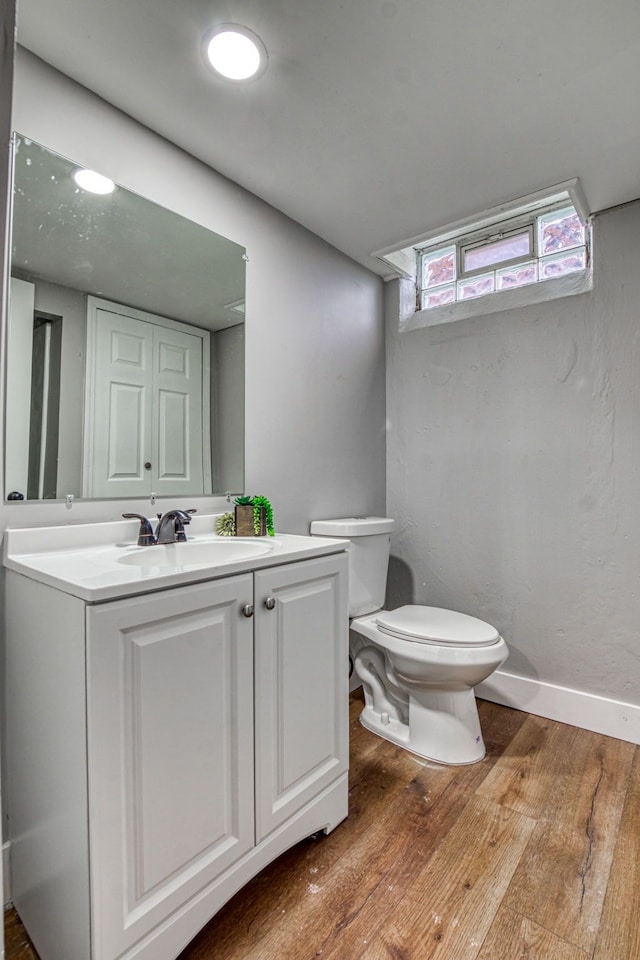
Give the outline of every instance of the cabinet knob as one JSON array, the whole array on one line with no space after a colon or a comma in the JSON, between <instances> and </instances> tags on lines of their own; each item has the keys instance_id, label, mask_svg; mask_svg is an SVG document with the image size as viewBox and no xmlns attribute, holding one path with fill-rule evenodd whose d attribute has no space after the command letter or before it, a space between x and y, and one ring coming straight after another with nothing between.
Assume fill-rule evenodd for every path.
<instances>
[{"instance_id":1,"label":"cabinet knob","mask_svg":"<svg viewBox=\"0 0 640 960\"><path fill-rule=\"evenodd\" d=\"M267 610L273 610L276 604L276 599L272 597L268 597L264 602L264 604Z\"/></svg>"},{"instance_id":2,"label":"cabinet knob","mask_svg":"<svg viewBox=\"0 0 640 960\"><path fill-rule=\"evenodd\" d=\"M150 470L152 466L151 462L147 461L144 463L144 467L146 470Z\"/></svg>"},{"instance_id":3,"label":"cabinet knob","mask_svg":"<svg viewBox=\"0 0 640 960\"><path fill-rule=\"evenodd\" d=\"M254 613L254 608L253 604L246 604L243 608L243 615L248 618L252 617Z\"/></svg>"}]
</instances>

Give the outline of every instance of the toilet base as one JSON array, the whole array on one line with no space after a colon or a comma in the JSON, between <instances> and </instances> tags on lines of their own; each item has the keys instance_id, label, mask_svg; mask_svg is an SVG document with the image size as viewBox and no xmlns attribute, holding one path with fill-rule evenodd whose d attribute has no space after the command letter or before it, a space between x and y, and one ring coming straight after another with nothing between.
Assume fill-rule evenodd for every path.
<instances>
[{"instance_id":1,"label":"toilet base","mask_svg":"<svg viewBox=\"0 0 640 960\"><path fill-rule=\"evenodd\" d=\"M409 698L409 724L404 723L386 713L376 711L370 703L366 704L360 716L360 722L366 729L424 759L447 765L466 765L482 760L486 752L481 732L476 702L473 689L450 692L421 690L411 690Z\"/></svg>"}]
</instances>

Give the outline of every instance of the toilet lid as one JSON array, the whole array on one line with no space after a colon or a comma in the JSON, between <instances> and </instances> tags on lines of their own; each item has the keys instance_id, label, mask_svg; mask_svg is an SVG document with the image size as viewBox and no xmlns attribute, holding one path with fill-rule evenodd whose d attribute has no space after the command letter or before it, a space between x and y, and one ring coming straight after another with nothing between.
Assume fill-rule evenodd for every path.
<instances>
[{"instance_id":1,"label":"toilet lid","mask_svg":"<svg viewBox=\"0 0 640 960\"><path fill-rule=\"evenodd\" d=\"M384 633L418 642L465 646L484 646L493 644L499 640L499 633L494 627L478 619L465 614L440 608L418 605L406 605L391 611L384 611L377 618L378 627Z\"/></svg>"}]
</instances>

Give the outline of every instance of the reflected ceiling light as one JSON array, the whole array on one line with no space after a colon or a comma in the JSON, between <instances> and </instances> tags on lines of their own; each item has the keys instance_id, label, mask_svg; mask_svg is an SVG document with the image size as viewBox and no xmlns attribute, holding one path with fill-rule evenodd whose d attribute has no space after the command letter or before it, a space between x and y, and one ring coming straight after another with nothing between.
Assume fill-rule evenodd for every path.
<instances>
[{"instance_id":1,"label":"reflected ceiling light","mask_svg":"<svg viewBox=\"0 0 640 960\"><path fill-rule=\"evenodd\" d=\"M263 73L267 64L267 54L265 46L258 36L246 27L230 23L218 25L206 34L204 45L207 61L219 75L234 81L242 81L257 77Z\"/></svg>"},{"instance_id":2,"label":"reflected ceiling light","mask_svg":"<svg viewBox=\"0 0 640 960\"><path fill-rule=\"evenodd\" d=\"M87 169L78 169L73 175L76 184L82 189L93 193L103 195L110 194L115 188L114 182L108 178L101 175L94 171Z\"/></svg>"}]
</instances>

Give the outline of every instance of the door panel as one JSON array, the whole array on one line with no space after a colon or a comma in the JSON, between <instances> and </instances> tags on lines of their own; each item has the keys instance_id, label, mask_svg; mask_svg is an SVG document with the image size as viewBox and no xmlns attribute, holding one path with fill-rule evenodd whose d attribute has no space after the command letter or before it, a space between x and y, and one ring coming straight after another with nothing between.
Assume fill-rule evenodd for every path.
<instances>
[{"instance_id":1,"label":"door panel","mask_svg":"<svg viewBox=\"0 0 640 960\"><path fill-rule=\"evenodd\" d=\"M203 435L203 400L202 343L199 338L182 331L169 328L155 327L154 332L154 357L157 416L157 428L154 432L153 462L157 465L154 477L154 490L159 493L167 492L176 495L198 494L204 492Z\"/></svg>"},{"instance_id":2,"label":"door panel","mask_svg":"<svg viewBox=\"0 0 640 960\"><path fill-rule=\"evenodd\" d=\"M145 433L144 388L139 386L113 382L109 383L109 409L108 422L106 482L121 481L142 481L145 446L144 439Z\"/></svg>"},{"instance_id":3,"label":"door panel","mask_svg":"<svg viewBox=\"0 0 640 960\"><path fill-rule=\"evenodd\" d=\"M161 390L158 397L160 414L158 451L155 458L158 464L158 479L157 490L161 489L158 484L162 481L177 479L188 483L190 479L188 442L189 422L189 407L188 398L183 394ZM171 493L176 493L173 487Z\"/></svg>"},{"instance_id":4,"label":"door panel","mask_svg":"<svg viewBox=\"0 0 640 960\"><path fill-rule=\"evenodd\" d=\"M343 554L255 572L256 626L256 826L258 842L345 771L348 766L348 679L346 667L348 660L348 618L346 588L347 556ZM266 609L265 600L276 600L272 609Z\"/></svg>"}]
</instances>

